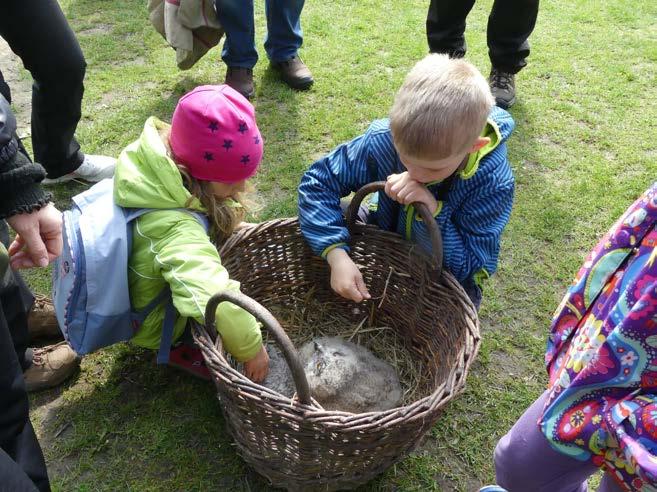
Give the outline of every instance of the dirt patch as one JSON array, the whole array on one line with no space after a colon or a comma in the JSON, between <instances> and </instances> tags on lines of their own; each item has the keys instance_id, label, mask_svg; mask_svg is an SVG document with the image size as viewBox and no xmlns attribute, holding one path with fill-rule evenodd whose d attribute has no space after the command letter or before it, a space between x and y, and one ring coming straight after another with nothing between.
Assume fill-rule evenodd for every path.
<instances>
[{"instance_id":1,"label":"dirt patch","mask_svg":"<svg viewBox=\"0 0 657 492\"><path fill-rule=\"evenodd\" d=\"M24 74L20 58L13 53L10 48L4 40L0 38L0 70L11 90L12 107L16 117L18 126L18 133L21 138L27 138L30 134L31 112L31 80Z\"/></svg>"},{"instance_id":2,"label":"dirt patch","mask_svg":"<svg viewBox=\"0 0 657 492\"><path fill-rule=\"evenodd\" d=\"M137 57L124 59L123 60L112 63L112 66L116 67L133 66L142 66L147 64L146 58L142 56L135 56Z\"/></svg>"},{"instance_id":3,"label":"dirt patch","mask_svg":"<svg viewBox=\"0 0 657 492\"><path fill-rule=\"evenodd\" d=\"M491 364L495 372L497 372L504 377L515 377L522 375L526 372L526 367L522 365L522 362L516 357L501 351L495 351L490 354Z\"/></svg>"},{"instance_id":4,"label":"dirt patch","mask_svg":"<svg viewBox=\"0 0 657 492\"><path fill-rule=\"evenodd\" d=\"M440 467L446 472L434 475L434 479L439 490L444 492L451 491L474 491L479 489L482 485L478 480L472 477L472 473L463 462L458 460L451 452L446 452L444 443L434 436L429 433L411 454L411 456L425 457L424 456L433 458L437 456L441 457L442 466Z\"/></svg>"},{"instance_id":5,"label":"dirt patch","mask_svg":"<svg viewBox=\"0 0 657 492\"><path fill-rule=\"evenodd\" d=\"M112 32L113 26L108 24L98 24L93 27L77 31L77 36L90 36L100 34L107 34Z\"/></svg>"}]
</instances>

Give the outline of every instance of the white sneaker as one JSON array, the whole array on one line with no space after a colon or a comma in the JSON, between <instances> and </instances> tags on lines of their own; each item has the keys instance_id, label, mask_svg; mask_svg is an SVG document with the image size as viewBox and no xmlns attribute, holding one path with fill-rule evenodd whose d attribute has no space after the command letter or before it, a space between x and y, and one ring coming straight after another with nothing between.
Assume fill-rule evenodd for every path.
<instances>
[{"instance_id":1,"label":"white sneaker","mask_svg":"<svg viewBox=\"0 0 657 492\"><path fill-rule=\"evenodd\" d=\"M68 182L74 179L80 179L92 182L97 182L113 176L116 163L116 159L111 157L100 155L85 154L82 164L73 172L54 179L45 178L41 183L45 185Z\"/></svg>"}]
</instances>

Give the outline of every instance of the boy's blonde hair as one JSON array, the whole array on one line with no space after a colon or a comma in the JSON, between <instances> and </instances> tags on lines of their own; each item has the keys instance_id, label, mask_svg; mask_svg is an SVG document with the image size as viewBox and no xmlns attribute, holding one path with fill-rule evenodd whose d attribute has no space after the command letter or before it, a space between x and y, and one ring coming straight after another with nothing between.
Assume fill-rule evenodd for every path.
<instances>
[{"instance_id":1,"label":"boy's blonde hair","mask_svg":"<svg viewBox=\"0 0 657 492\"><path fill-rule=\"evenodd\" d=\"M160 137L168 151L169 156L175 163L182 177L185 186L192 196L184 205L188 208L195 196L205 208L211 224L211 235L216 243L220 244L232 234L246 215L246 208L250 203L241 192L230 199L220 199L215 196L210 182L199 180L190 175L186 167L182 164L176 162L172 155L169 143L170 125L165 125L158 129Z\"/></svg>"},{"instance_id":2,"label":"boy's blonde hair","mask_svg":"<svg viewBox=\"0 0 657 492\"><path fill-rule=\"evenodd\" d=\"M396 96L390 112L390 125L395 146L400 153L420 159L441 159L460 154L467 151L481 133L494 103L487 81L473 65L461 59L450 59L447 55L431 54L420 61L410 70Z\"/></svg>"}]
</instances>

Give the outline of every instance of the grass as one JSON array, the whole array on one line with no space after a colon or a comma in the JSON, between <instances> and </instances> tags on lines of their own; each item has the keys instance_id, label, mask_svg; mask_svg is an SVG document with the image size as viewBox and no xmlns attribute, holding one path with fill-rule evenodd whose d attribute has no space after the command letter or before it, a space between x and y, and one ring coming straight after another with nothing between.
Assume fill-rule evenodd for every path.
<instances>
[{"instance_id":1,"label":"grass","mask_svg":"<svg viewBox=\"0 0 657 492\"><path fill-rule=\"evenodd\" d=\"M509 154L518 184L512 220L504 235L498 274L489 282L482 308L483 341L480 355L469 378L467 391L453 402L419 451L361 490L472 490L495 479L491 456L496 442L545 387L542 358L551 314L583 258L612 222L655 178L654 122L657 117L657 45L649 42L657 33L657 14L650 0L613 2L561 1L542 3L528 67L517 78L519 101L511 110L518 126L509 144ZM153 364L153 354L123 345L84 358L80 375L64 388L39 394L32 398L33 417L44 448L55 490L267 490L266 482L249 470L234 452L211 387ZM258 122L266 141L265 161L256 182L267 205L258 219L295 215L296 186L303 170L317 157L363 131L373 119L384 117L407 70L427 52L424 29L427 1L347 0L306 3L302 20L306 40L301 53L318 81L309 93L295 93L279 83L267 67L264 51L256 68ZM62 0L62 6L78 36L88 62L82 121L77 134L85 152L115 155L136 137L150 114L168 120L179 96L196 85L221 82L225 73L216 47L189 72L177 71L173 52L149 25L143 0ZM478 1L468 19L469 58L485 73L489 70L484 30L492 1ZM27 276L36 291L48 291L48 272L35 272ZM57 187L57 203L64 208L79 185ZM265 30L262 0L256 6L258 46Z\"/></svg>"}]
</instances>

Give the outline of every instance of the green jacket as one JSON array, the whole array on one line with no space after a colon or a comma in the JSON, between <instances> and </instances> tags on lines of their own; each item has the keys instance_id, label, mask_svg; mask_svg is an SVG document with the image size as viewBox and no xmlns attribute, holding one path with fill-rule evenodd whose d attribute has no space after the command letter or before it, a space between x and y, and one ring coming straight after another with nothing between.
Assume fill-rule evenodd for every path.
<instances>
[{"instance_id":1,"label":"green jacket","mask_svg":"<svg viewBox=\"0 0 657 492\"><path fill-rule=\"evenodd\" d=\"M239 283L231 280L204 228L192 215L176 209L185 207L191 195L184 186L182 178L175 164L167 155L166 148L157 131L164 124L151 116L146 122L141 136L121 153L117 163L114 181L114 199L117 204L124 207L147 208L156 209L137 219L134 224L132 249L129 261L129 285L131 301L136 310L143 308L168 284L172 292L174 305L178 314L174 331L174 341L182 335L188 317L203 322L207 302L214 293L225 290L239 291ZM225 349L241 362L254 357L261 348L262 341L259 325L253 316L235 305L224 302L219 305L216 314L216 328L221 336ZM149 315L131 342L153 350L159 347L165 305L160 305ZM205 212L199 200L194 199L189 208Z\"/></svg>"}]
</instances>

